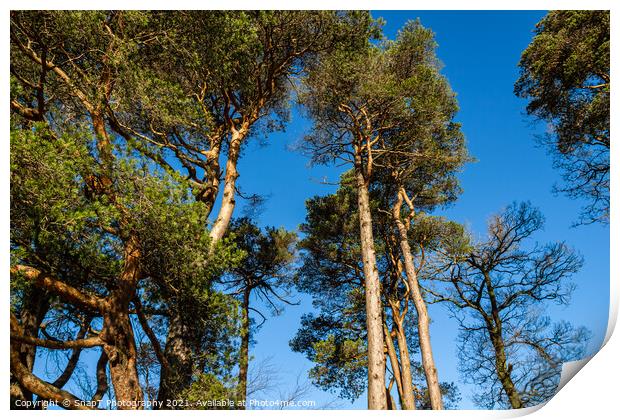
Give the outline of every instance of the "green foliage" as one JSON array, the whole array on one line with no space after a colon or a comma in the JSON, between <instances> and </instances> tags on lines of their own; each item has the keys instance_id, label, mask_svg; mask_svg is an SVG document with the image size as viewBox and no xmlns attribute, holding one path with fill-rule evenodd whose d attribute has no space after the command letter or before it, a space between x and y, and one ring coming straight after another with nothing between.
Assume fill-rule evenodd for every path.
<instances>
[{"instance_id":1,"label":"green foliage","mask_svg":"<svg viewBox=\"0 0 620 420\"><path fill-rule=\"evenodd\" d=\"M325 390L338 391L341 397L354 401L365 390L367 381L364 282L359 240L359 226L355 190L349 185L350 174L346 173L341 179L342 185L335 194L323 197L315 197L307 201L306 222L299 227L304 236L299 245L302 255L302 264L295 277L296 287L312 296L313 306L321 311L318 315L303 314L300 328L290 344L292 350L303 354L316 365L309 371L313 383Z\"/></svg>"},{"instance_id":2,"label":"green foliage","mask_svg":"<svg viewBox=\"0 0 620 420\"><path fill-rule=\"evenodd\" d=\"M458 404L461 400L461 395L458 388L454 382L442 382L440 385L440 389L443 399L444 409L449 410L458 408ZM421 391L416 397L416 409L431 410L430 397L427 389L422 386L417 388Z\"/></svg>"},{"instance_id":3,"label":"green foliage","mask_svg":"<svg viewBox=\"0 0 620 420\"><path fill-rule=\"evenodd\" d=\"M135 132L173 144L174 156L189 167L211 165L210 157L204 161L199 152L225 147L231 128L242 123L249 123L254 135L264 135L273 130L282 130L289 117L290 96L293 79L323 52L337 47L348 48L365 40L373 24L368 12L301 11L178 11L174 12L151 12L149 16L154 32L166 34L158 43L146 43L130 74L118 83L122 93L119 98L120 110L116 115L125 126L132 127Z\"/></svg>"},{"instance_id":4,"label":"green foliage","mask_svg":"<svg viewBox=\"0 0 620 420\"><path fill-rule=\"evenodd\" d=\"M459 125L451 121L457 110L455 96L445 78L440 73L440 65L436 57L433 33L421 25L418 20L406 24L395 41L386 41L357 50L336 50L309 68L300 99L314 123L313 130L307 137L305 145L315 162L322 163L338 159L352 162L354 153L361 154L366 159L373 158L376 166L385 168L386 176L395 172L405 180L410 179L404 175L416 171L417 183L425 183L429 191L435 182L441 182L443 187L436 186L435 196L443 192L449 201L457 191L454 178L449 176L468 159ZM361 147L363 139L373 144L370 148Z\"/></svg>"},{"instance_id":5,"label":"green foliage","mask_svg":"<svg viewBox=\"0 0 620 420\"><path fill-rule=\"evenodd\" d=\"M325 340L318 341L313 344L315 366L310 371L309 376L316 385L324 389L341 388L340 396L353 400L357 398L366 387L365 367L367 363L366 356L367 351L365 342L360 339L353 340L347 339L336 341L336 337L330 333Z\"/></svg>"},{"instance_id":6,"label":"green foliage","mask_svg":"<svg viewBox=\"0 0 620 420\"><path fill-rule=\"evenodd\" d=\"M195 410L200 409L229 409L234 408L229 405L230 401L236 404L235 397L235 388L230 384L225 383L212 374L200 374L188 389L184 390L179 396L179 399L183 401L183 406L179 408Z\"/></svg>"},{"instance_id":7,"label":"green foliage","mask_svg":"<svg viewBox=\"0 0 620 420\"><path fill-rule=\"evenodd\" d=\"M96 290L107 280L117 275L120 268L120 251L118 238L108 234L105 229L113 225L119 213L107 200L91 200L86 193L85 179L92 174L95 162L89 153L83 131L69 132L58 138L43 125L37 125L30 130L15 128L11 130L11 256L13 261L30 264L57 275L71 284L79 284Z\"/></svg>"},{"instance_id":8,"label":"green foliage","mask_svg":"<svg viewBox=\"0 0 620 420\"><path fill-rule=\"evenodd\" d=\"M191 317L198 345L195 356L206 370L222 376L235 365L235 339L238 335L238 306L235 299L213 289L213 282L224 270L235 266L245 255L229 240L223 240L210 255L205 205L195 201L187 184L178 174L164 172L132 151L118 148L111 179L112 197L92 194L87 182L99 168L89 149L90 137L82 131L70 132L59 137L42 125L31 130L14 128L11 133L11 255L13 262L32 265L78 288L105 296L114 289L124 261L123 240L130 233L139 239L141 255L141 275L139 284L147 310L182 312ZM28 285L17 276L12 276L14 304L19 304L22 292Z\"/></svg>"},{"instance_id":9,"label":"green foliage","mask_svg":"<svg viewBox=\"0 0 620 420\"><path fill-rule=\"evenodd\" d=\"M233 295L241 299L248 298L244 305L249 305L252 295L267 304L275 314L279 314L282 309L279 303L289 303L288 298L291 292L292 284L292 271L295 258L295 246L297 239L296 233L287 231L283 228L268 227L263 230L248 218L240 218L232 222L227 240L231 242L243 256L235 266L230 266L220 281Z\"/></svg>"},{"instance_id":10,"label":"green foliage","mask_svg":"<svg viewBox=\"0 0 620 420\"><path fill-rule=\"evenodd\" d=\"M361 287L363 283L363 272L359 239L359 223L357 213L357 200L353 189L345 183L348 175L344 175L342 181L346 184L334 194L323 197L315 197L307 201L306 205L307 211L306 222L300 226L300 231L305 235L299 244L299 248L306 251L303 255L303 263L298 272L296 278L297 287L301 290L316 296L321 296L312 303L317 307L330 306L339 302L342 298L347 299L347 289L343 291L340 287Z\"/></svg>"},{"instance_id":11,"label":"green foliage","mask_svg":"<svg viewBox=\"0 0 620 420\"><path fill-rule=\"evenodd\" d=\"M463 226L458 223L447 220L444 217L434 216L421 212L416 214L412 222L412 226L408 236L413 250L421 250L423 247L427 252L432 251L437 251L451 255L466 255L471 251L470 238Z\"/></svg>"},{"instance_id":12,"label":"green foliage","mask_svg":"<svg viewBox=\"0 0 620 420\"><path fill-rule=\"evenodd\" d=\"M315 364L310 370L309 375L313 383L324 390L333 391L338 390L341 397L352 401L359 397L366 388L367 384L366 355L366 344L362 326L355 326L348 320L326 314L315 316L308 314L302 316L301 326L296 335L290 342L291 350L302 353Z\"/></svg>"},{"instance_id":13,"label":"green foliage","mask_svg":"<svg viewBox=\"0 0 620 420\"><path fill-rule=\"evenodd\" d=\"M93 107L111 98L118 105L119 97L106 98L108 85L101 82L110 77L126 81L136 69L135 64L146 43L152 42L154 35L148 12L139 11L12 11L11 16L11 72L13 77L25 82L18 83L21 89L11 89L11 97L27 107L38 102L36 86L41 76L41 65L29 57L31 52L50 61L61 69L70 81L71 89L60 75L49 68L44 74L45 83L42 92L46 103L44 107L47 114L57 116L56 126L73 125L80 121L90 124L83 102L75 100L76 88Z\"/></svg>"},{"instance_id":14,"label":"green foliage","mask_svg":"<svg viewBox=\"0 0 620 420\"><path fill-rule=\"evenodd\" d=\"M534 39L524 52L519 63L521 74L515 85L515 92L518 96L529 99L527 112L544 120L550 124L553 135L543 139L555 159L555 164L563 171L565 185L558 188L572 197L582 197L589 201L582 214L581 221L587 223L595 221L608 222L609 214L610 82L610 11L583 11L551 11L537 25Z\"/></svg>"},{"instance_id":15,"label":"green foliage","mask_svg":"<svg viewBox=\"0 0 620 420\"><path fill-rule=\"evenodd\" d=\"M283 300L279 289L289 288L285 275L294 258L294 234L271 228L264 234L248 230L236 239L234 234L212 246L206 224L218 189L212 185L220 178L219 158L236 126L251 129L250 135L282 129L288 117L289 97L295 76L304 72L306 64L325 51L365 44L375 25L368 12L300 11L180 11L176 12L136 11L16 11L11 14L11 86L12 122L21 137L49 135L54 141L12 141L12 257L15 262L25 262L42 269L68 283L104 297L116 289L128 238L138 244L140 278L135 292L147 314L154 313L156 334L163 335L174 319L183 321L179 331L191 332L192 365L220 379L230 370L235 354L235 341L239 334L237 301L214 287L214 281L242 266L260 277L256 292ZM57 140L69 136L77 151ZM32 121L46 121L40 128L33 128ZM246 273L238 270L234 274L247 278Z\"/></svg>"}]
</instances>

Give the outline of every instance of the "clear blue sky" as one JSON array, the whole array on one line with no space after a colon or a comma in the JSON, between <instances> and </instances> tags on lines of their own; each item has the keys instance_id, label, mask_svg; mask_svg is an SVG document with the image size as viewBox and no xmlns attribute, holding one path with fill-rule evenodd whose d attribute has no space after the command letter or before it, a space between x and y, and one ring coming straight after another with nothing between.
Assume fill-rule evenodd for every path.
<instances>
[{"instance_id":1,"label":"clear blue sky","mask_svg":"<svg viewBox=\"0 0 620 420\"><path fill-rule=\"evenodd\" d=\"M560 179L544 150L535 147L534 136L543 132L545 127L523 114L526 102L513 96L513 85L518 76L517 65L521 53L531 40L533 28L546 12L408 11L372 12L375 17L382 17L387 21L383 32L391 39L408 19L420 18L423 25L432 29L436 35L439 57L445 65L444 72L458 96L460 110L457 119L462 124L470 152L478 161L468 165L460 177L464 193L452 207L442 213L448 217L465 224L474 232L483 234L488 217L512 201L529 200L541 209L546 217L546 229L535 238L541 242L564 240L579 250L585 258L585 266L574 279L578 286L569 308L550 308L554 317L588 327L594 335L589 350L594 353L599 347L606 331L609 299L609 227L596 225L571 228L583 203L551 194L552 185ZM268 197L258 221L263 225L283 226L294 231L305 218L305 201L312 196L330 194L336 188L320 182L325 179L335 183L345 167L310 167L307 158L291 150L291 146L300 141L309 124L296 111L285 132L270 135L264 147L254 141L247 147L239 165L239 183L244 193L256 193ZM299 372L305 374L312 365L303 355L291 352L288 343L298 329L301 314L313 311L308 296L300 295L301 305L287 308L284 314L276 318L269 318L255 338L257 344L250 350L254 359L251 364L269 357L279 370L280 386L284 389L293 385ZM461 408L475 408L469 398L471 389L461 383L457 369L456 346L457 324L447 316L445 308L437 305L430 308L432 319L431 334L440 381L456 381L462 393ZM316 400L319 405L333 399L333 395L314 389L308 398ZM354 403L342 401L341 408L366 408L365 395ZM236 216L242 213L243 200L239 200ZM86 358L92 362L91 371L96 355ZM271 397L278 398L277 392Z\"/></svg>"}]
</instances>

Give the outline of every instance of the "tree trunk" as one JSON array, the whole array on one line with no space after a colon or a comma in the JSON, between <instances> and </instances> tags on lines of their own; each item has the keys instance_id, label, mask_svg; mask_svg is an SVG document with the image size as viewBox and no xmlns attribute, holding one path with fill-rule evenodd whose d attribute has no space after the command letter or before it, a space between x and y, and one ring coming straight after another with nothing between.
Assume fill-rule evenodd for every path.
<instances>
[{"instance_id":1,"label":"tree trunk","mask_svg":"<svg viewBox=\"0 0 620 420\"><path fill-rule=\"evenodd\" d=\"M387 327L384 322L384 335L386 344L387 352L394 377L394 379L397 385L397 389L401 405L404 408L403 402L404 398L402 382L402 377L400 369L400 364L396 352L393 340L389 331Z\"/></svg>"},{"instance_id":2,"label":"tree trunk","mask_svg":"<svg viewBox=\"0 0 620 420\"><path fill-rule=\"evenodd\" d=\"M237 164L240 152L241 144L247 133L249 128L249 124L245 122L239 130L233 130L229 146L224 183L224 187L221 207L216 220L211 230L210 236L214 244L222 239L228 228L235 207L236 185L236 181L239 175L237 169Z\"/></svg>"},{"instance_id":3,"label":"tree trunk","mask_svg":"<svg viewBox=\"0 0 620 420\"><path fill-rule=\"evenodd\" d=\"M357 184L358 204L360 229L361 249L365 280L366 316L368 351L368 409L386 409L385 370L385 363L381 293L381 289L376 260L372 227L372 219L368 191L368 184L365 179L361 162L359 154L356 158L355 172Z\"/></svg>"},{"instance_id":4,"label":"tree trunk","mask_svg":"<svg viewBox=\"0 0 620 420\"><path fill-rule=\"evenodd\" d=\"M110 375L119 409L142 409L143 397L137 371L137 354L132 326L128 314L129 305L124 296L120 297L117 295L106 302L106 310L104 316L104 329L102 333L104 341L104 351L109 359Z\"/></svg>"},{"instance_id":5,"label":"tree trunk","mask_svg":"<svg viewBox=\"0 0 620 420\"><path fill-rule=\"evenodd\" d=\"M401 219L402 196L399 193L399 198L393 208L393 215L399 234L399 241L404 263L410 291L410 295L416 309L417 315L420 348L423 367L425 374L431 406L433 410L439 410L443 409L442 397L436 367L433 356L430 337L429 318L426 304L422 296L412 255L408 239L407 229Z\"/></svg>"},{"instance_id":6,"label":"tree trunk","mask_svg":"<svg viewBox=\"0 0 620 420\"><path fill-rule=\"evenodd\" d=\"M239 366L239 378L237 399L239 402L247 400L247 383L249 359L250 322L249 321L249 306L250 290L246 289L243 294L242 311L241 340ZM236 404L241 410L245 409L245 405L241 404Z\"/></svg>"},{"instance_id":7,"label":"tree trunk","mask_svg":"<svg viewBox=\"0 0 620 420\"><path fill-rule=\"evenodd\" d=\"M195 348L193 344L196 339L196 333L191 326L191 318L176 312L170 315L168 331L164 353L169 365L169 369L162 369L158 395L158 401L163 403L162 408L174 408L174 406L166 406L168 400L176 399L182 391L191 385L194 366Z\"/></svg>"},{"instance_id":8,"label":"tree trunk","mask_svg":"<svg viewBox=\"0 0 620 420\"><path fill-rule=\"evenodd\" d=\"M130 236L125 242L124 259L124 266L119 281L118 287L109 296L102 307L103 325L100 337L104 343L103 348L109 360L110 375L119 409L143 409L143 396L137 372L137 353L133 331L129 315L129 304L134 297L136 284L139 277L139 266L140 252L137 240L134 236Z\"/></svg>"},{"instance_id":9,"label":"tree trunk","mask_svg":"<svg viewBox=\"0 0 620 420\"><path fill-rule=\"evenodd\" d=\"M220 186L220 164L219 164L221 145L221 138L214 143L209 151L205 152L206 164L203 189L196 197L197 200L205 203L207 217L210 215L218 195Z\"/></svg>"},{"instance_id":10,"label":"tree trunk","mask_svg":"<svg viewBox=\"0 0 620 420\"><path fill-rule=\"evenodd\" d=\"M387 386L385 390L386 394L386 409L389 410L396 410L398 409L394 400L390 392L390 390Z\"/></svg>"},{"instance_id":11,"label":"tree trunk","mask_svg":"<svg viewBox=\"0 0 620 420\"><path fill-rule=\"evenodd\" d=\"M401 362L401 375L403 386L403 399L402 401L403 409L408 410L415 410L415 399L413 387L413 382L411 370L411 363L403 325L396 323L397 328L396 331L400 358Z\"/></svg>"},{"instance_id":12,"label":"tree trunk","mask_svg":"<svg viewBox=\"0 0 620 420\"><path fill-rule=\"evenodd\" d=\"M494 287L492 283L491 278L488 272L483 272L484 280L491 306L492 320L486 318L487 327L495 353L495 364L498 377L507 396L511 407L515 409L523 408L523 403L511 377L511 368L508 363L505 351L505 346L502 335L502 323L495 293Z\"/></svg>"},{"instance_id":13,"label":"tree trunk","mask_svg":"<svg viewBox=\"0 0 620 420\"><path fill-rule=\"evenodd\" d=\"M523 403L511 377L506 355L505 348L502 338L497 336L496 334L492 334L491 339L495 353L495 363L498 377L507 396L510 404L513 409L523 408Z\"/></svg>"},{"instance_id":14,"label":"tree trunk","mask_svg":"<svg viewBox=\"0 0 620 420\"><path fill-rule=\"evenodd\" d=\"M22 305L22 309L20 313L20 325L22 326L24 335L34 337L38 336L41 323L49 308L49 297L47 293L39 288L31 287L24 293ZM14 378L11 378L11 409L24 409L24 407L16 405L18 400L25 401L32 401L33 393L21 386ZM24 343L20 343L17 347L20 360L27 369L32 372L36 356L36 346Z\"/></svg>"}]
</instances>

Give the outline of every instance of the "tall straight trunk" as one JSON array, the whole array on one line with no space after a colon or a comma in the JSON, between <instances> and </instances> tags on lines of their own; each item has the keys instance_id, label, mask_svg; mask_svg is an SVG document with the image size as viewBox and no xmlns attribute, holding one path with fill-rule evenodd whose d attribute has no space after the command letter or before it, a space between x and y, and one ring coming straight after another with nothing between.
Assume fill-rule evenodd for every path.
<instances>
[{"instance_id":1,"label":"tall straight trunk","mask_svg":"<svg viewBox=\"0 0 620 420\"><path fill-rule=\"evenodd\" d=\"M137 238L132 235L125 241L124 260L124 266L118 282L118 286L106 299L102 309L103 327L100 336L104 343L103 348L109 360L110 375L119 409L142 409L143 395L137 371L137 353L133 331L129 315L129 305L134 296L136 284L139 276L139 269L140 251Z\"/></svg>"},{"instance_id":2,"label":"tall straight trunk","mask_svg":"<svg viewBox=\"0 0 620 420\"><path fill-rule=\"evenodd\" d=\"M436 367L433 356L430 334L429 319L427 307L421 292L411 250L408 239L407 229L401 218L402 197L399 193L399 198L394 206L393 211L394 220L399 233L399 242L409 286L411 298L416 308L420 348L423 367L425 374L431 407L434 411L443 409L442 397Z\"/></svg>"},{"instance_id":3,"label":"tall straight trunk","mask_svg":"<svg viewBox=\"0 0 620 420\"><path fill-rule=\"evenodd\" d=\"M411 369L411 363L405 334L402 323L396 323L396 335L401 363L401 375L403 386L403 396L402 405L404 410L415 410L415 399L413 387L413 381Z\"/></svg>"},{"instance_id":4,"label":"tall straight trunk","mask_svg":"<svg viewBox=\"0 0 620 420\"><path fill-rule=\"evenodd\" d=\"M245 401L247 397L247 380L248 376L249 354L250 324L249 319L249 307L250 289L245 289L243 295L242 308L241 342L239 361L238 389L237 400L240 401ZM245 409L245 405L238 404L239 409Z\"/></svg>"},{"instance_id":5,"label":"tall straight trunk","mask_svg":"<svg viewBox=\"0 0 620 420\"><path fill-rule=\"evenodd\" d=\"M386 365L384 350L383 323L382 316L381 287L376 260L372 227L372 218L368 190L368 184L363 173L361 158L358 153L356 157L355 173L357 188L361 246L361 250L365 280L366 319L368 354L368 409L386 409L385 369Z\"/></svg>"},{"instance_id":6,"label":"tall straight trunk","mask_svg":"<svg viewBox=\"0 0 620 420\"><path fill-rule=\"evenodd\" d=\"M30 288L24 293L20 315L20 323L23 329L24 335L34 337L38 336L41 324L49 308L49 297L47 293L38 288ZM32 401L34 395L30 391L20 385L19 382L11 378L10 392L11 398L11 409L24 409L23 405L18 406L16 401ZM24 343L18 345L18 349L19 358L24 366L32 373L36 356L36 346Z\"/></svg>"}]
</instances>

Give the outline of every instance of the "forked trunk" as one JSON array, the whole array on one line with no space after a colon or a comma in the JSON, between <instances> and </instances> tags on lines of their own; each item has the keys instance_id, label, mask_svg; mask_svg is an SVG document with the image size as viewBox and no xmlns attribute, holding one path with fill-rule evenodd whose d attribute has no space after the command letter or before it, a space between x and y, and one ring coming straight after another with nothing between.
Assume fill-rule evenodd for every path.
<instances>
[{"instance_id":1,"label":"forked trunk","mask_svg":"<svg viewBox=\"0 0 620 420\"><path fill-rule=\"evenodd\" d=\"M210 236L214 244L222 239L227 230L234 211L236 191L236 181L238 177L237 164L240 153L241 145L248 131L248 123L237 130L233 131L229 145L228 158L226 164L226 169L222 202L218 216L211 230Z\"/></svg>"}]
</instances>

